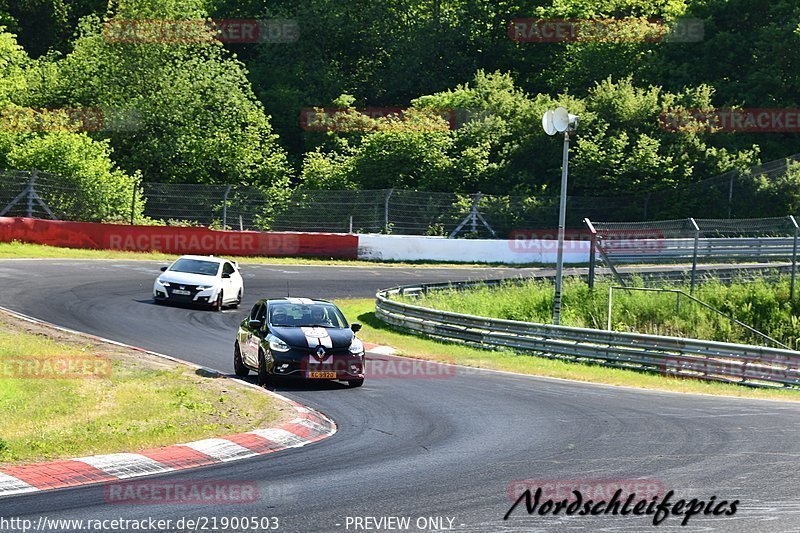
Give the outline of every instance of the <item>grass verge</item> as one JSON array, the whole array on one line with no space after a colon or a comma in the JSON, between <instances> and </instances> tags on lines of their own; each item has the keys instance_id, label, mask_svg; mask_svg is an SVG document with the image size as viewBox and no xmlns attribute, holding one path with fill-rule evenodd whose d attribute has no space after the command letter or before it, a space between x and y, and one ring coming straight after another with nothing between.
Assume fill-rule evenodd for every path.
<instances>
[{"instance_id":1,"label":"grass verge","mask_svg":"<svg viewBox=\"0 0 800 533\"><path fill-rule=\"evenodd\" d=\"M733 322L729 318L675 293L616 290L613 295L612 326L613 330L777 347L774 343ZM747 280L736 279L730 284L708 279L695 288L694 296L703 302L794 349L800 348L800 298L791 298L789 275L772 280L761 277ZM552 316L554 292L552 282L544 280L528 280L520 284L505 284L498 287L481 286L465 291L450 290L434 291L418 298L404 299L412 304L459 313L549 324ZM580 279L568 278L564 282L563 303L561 323L568 326L606 329L608 316L609 280L598 280L593 292ZM689 285L677 282L664 287L690 292ZM634 278L633 285L641 288L642 282Z\"/></svg>"},{"instance_id":2,"label":"grass verge","mask_svg":"<svg viewBox=\"0 0 800 533\"><path fill-rule=\"evenodd\" d=\"M291 417L291 408L271 397L230 380L199 375L191 368L146 354L30 323L5 314L0 314L0 424L0 463L15 464L116 452L127 452L245 431L278 423ZM73 376L65 380L59 372L69 363Z\"/></svg>"},{"instance_id":3,"label":"grass verge","mask_svg":"<svg viewBox=\"0 0 800 533\"><path fill-rule=\"evenodd\" d=\"M108 259L131 260L152 260L170 262L178 258L178 255L168 254L157 252L135 252L112 250L103 250L64 248L13 241L9 243L0 243L0 259L29 259L52 258L75 259ZM228 258L244 264L339 265L343 266L430 267L480 268L491 267L518 268L536 267L542 265L536 264L525 264L511 265L496 263L455 263L428 261L406 261L402 262L384 261L351 260L328 258L288 257L261 257L245 256L237 257L233 256Z\"/></svg>"},{"instance_id":4,"label":"grass verge","mask_svg":"<svg viewBox=\"0 0 800 533\"><path fill-rule=\"evenodd\" d=\"M473 367L507 371L526 374L621 386L689 393L697 393L748 398L800 401L800 392L788 390L754 389L737 385L676 378L649 373L609 368L597 365L567 362L529 355L518 354L507 350L484 350L453 343L445 343L408 333L388 325L376 318L374 299L353 299L336 301L349 320L361 322L365 326L358 336L366 342L395 347L398 355L428 360L439 361Z\"/></svg>"}]
</instances>

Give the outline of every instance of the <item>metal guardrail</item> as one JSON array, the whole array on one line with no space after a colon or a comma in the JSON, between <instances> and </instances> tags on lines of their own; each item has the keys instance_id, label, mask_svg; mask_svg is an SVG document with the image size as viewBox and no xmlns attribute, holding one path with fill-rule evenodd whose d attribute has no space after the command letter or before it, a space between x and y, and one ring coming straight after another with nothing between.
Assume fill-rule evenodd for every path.
<instances>
[{"instance_id":1,"label":"metal guardrail","mask_svg":"<svg viewBox=\"0 0 800 533\"><path fill-rule=\"evenodd\" d=\"M766 237L748 238L726 237L705 238L698 238L697 256L706 259L791 259L795 252L794 237ZM652 246L648 248L646 240L638 249L632 249L627 242L608 239L602 241L603 250L611 259L627 263L640 263L664 261L692 260L694 253L695 238L676 239L652 240Z\"/></svg>"},{"instance_id":2,"label":"metal guardrail","mask_svg":"<svg viewBox=\"0 0 800 533\"><path fill-rule=\"evenodd\" d=\"M490 349L502 348L576 362L585 362L618 368L657 372L665 375L735 383L757 387L781 387L800 388L800 351L694 339L609 331L532 323L461 314L427 308L391 299L397 295L414 295L447 288L466 288L483 282L467 282L395 287L379 291L376 295L376 316L384 322L441 340Z\"/></svg>"},{"instance_id":3,"label":"metal guardrail","mask_svg":"<svg viewBox=\"0 0 800 533\"><path fill-rule=\"evenodd\" d=\"M792 263L790 293L794 298L800 225L792 214L785 217L754 219L697 219L693 218L643 222L594 222L587 218L583 220L590 233L590 265L589 286L593 286L593 273L597 254L616 276L616 268L623 264L692 262L690 294L695 289L698 261L721 260L727 262L745 260L771 261L788 259Z\"/></svg>"}]
</instances>

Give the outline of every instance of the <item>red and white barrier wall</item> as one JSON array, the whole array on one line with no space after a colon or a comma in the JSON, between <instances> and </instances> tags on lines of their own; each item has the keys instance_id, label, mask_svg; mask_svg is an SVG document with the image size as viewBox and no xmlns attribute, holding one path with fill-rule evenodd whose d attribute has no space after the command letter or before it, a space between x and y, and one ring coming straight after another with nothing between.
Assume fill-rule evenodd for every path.
<instances>
[{"instance_id":1,"label":"red and white barrier wall","mask_svg":"<svg viewBox=\"0 0 800 533\"><path fill-rule=\"evenodd\" d=\"M222 231L193 227L139 226L43 220L39 219L0 217L0 242L17 241L63 247L131 251L154 251L176 254L188 254L246 256L294 256L357 259L359 236L340 234L238 231Z\"/></svg>"},{"instance_id":2,"label":"red and white barrier wall","mask_svg":"<svg viewBox=\"0 0 800 533\"><path fill-rule=\"evenodd\" d=\"M555 264L557 250L556 241L552 239L534 239L518 238L506 240L470 239L449 239L440 237L367 234L363 235L289 232L222 231L193 227L138 226L58 221L24 218L0 217L0 242L18 241L62 247L146 252L153 251L175 254L201 254L205 255L310 257L396 261L428 261L517 264L537 263L542 264ZM565 242L564 259L565 263L586 263L589 259L589 241L569 240Z\"/></svg>"},{"instance_id":3,"label":"red and white barrier wall","mask_svg":"<svg viewBox=\"0 0 800 533\"><path fill-rule=\"evenodd\" d=\"M531 239L521 238L504 240L500 239L449 239L441 237L379 235L378 234L359 235L358 259L404 261L417 261L478 262L513 264L527 264L531 263L556 264L557 241L549 239ZM569 240L564 243L564 263L585 263L589 262L590 241Z\"/></svg>"}]
</instances>

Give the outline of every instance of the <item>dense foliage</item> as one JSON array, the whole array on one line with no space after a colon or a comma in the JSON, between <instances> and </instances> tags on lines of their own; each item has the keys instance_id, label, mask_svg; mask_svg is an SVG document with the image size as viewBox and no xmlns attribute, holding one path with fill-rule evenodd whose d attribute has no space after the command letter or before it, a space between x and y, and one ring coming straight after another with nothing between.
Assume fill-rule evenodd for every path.
<instances>
[{"instance_id":1,"label":"dense foliage","mask_svg":"<svg viewBox=\"0 0 800 533\"><path fill-rule=\"evenodd\" d=\"M0 1L0 107L6 108L97 108L114 119L95 131L43 140L59 131L0 131L0 167L28 164L32 157L10 156L14 144L41 144L75 153L69 144L98 143L112 172L153 182L240 183L277 191L293 186L346 189L395 187L467 193L554 195L558 187L561 143L543 134L539 122L543 109L562 104L582 118L572 153L571 194L609 196L680 187L726 171L800 152L796 133L722 133L703 128L678 132L663 128L660 120L664 111L721 107L800 108L800 4L791 0L548 0L537 6L517 0L353 0L349 2L269 0L40 0L36 2ZM288 42L231 43L199 38L175 42L116 42L104 33L104 24L136 20L200 20L205 19L295 20L300 28L296 39ZM509 20L530 17L577 19L622 19L632 27L657 18L671 24L686 17L702 21L703 35L691 43L618 37L560 43L514 42L508 35ZM396 122L353 118L357 126L324 132L301 128L301 109L333 106L354 117L356 108L381 106L413 109ZM776 205L758 199L770 214L784 215L797 201L772 192ZM452 110L458 128L443 128L424 111ZM754 182L753 189L782 191L791 185Z\"/></svg>"}]
</instances>

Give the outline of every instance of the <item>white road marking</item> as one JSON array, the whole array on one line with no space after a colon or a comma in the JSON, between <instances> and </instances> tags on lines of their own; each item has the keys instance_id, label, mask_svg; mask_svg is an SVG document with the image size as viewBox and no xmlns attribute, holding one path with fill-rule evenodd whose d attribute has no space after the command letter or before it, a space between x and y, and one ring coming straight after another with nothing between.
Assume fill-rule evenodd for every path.
<instances>
[{"instance_id":1,"label":"white road marking","mask_svg":"<svg viewBox=\"0 0 800 533\"><path fill-rule=\"evenodd\" d=\"M115 477L122 479L166 472L175 470L154 460L139 454L131 453L115 453L74 459L101 470Z\"/></svg>"},{"instance_id":2,"label":"white road marking","mask_svg":"<svg viewBox=\"0 0 800 533\"><path fill-rule=\"evenodd\" d=\"M257 429L249 433L254 434L271 441L289 447L300 447L307 443L307 439L302 438L288 431L278 428Z\"/></svg>"},{"instance_id":3,"label":"white road marking","mask_svg":"<svg viewBox=\"0 0 800 533\"><path fill-rule=\"evenodd\" d=\"M259 454L249 449L228 440L219 438L213 438L193 442L181 445L194 449L199 452L224 462L255 456Z\"/></svg>"},{"instance_id":4,"label":"white road marking","mask_svg":"<svg viewBox=\"0 0 800 533\"><path fill-rule=\"evenodd\" d=\"M38 489L19 479L4 473L0 472L0 495L18 494L37 491Z\"/></svg>"}]
</instances>

